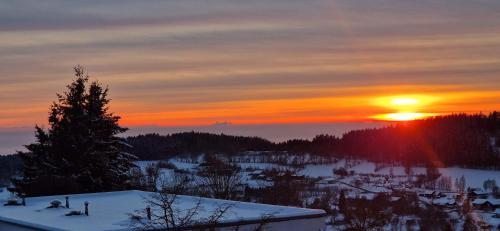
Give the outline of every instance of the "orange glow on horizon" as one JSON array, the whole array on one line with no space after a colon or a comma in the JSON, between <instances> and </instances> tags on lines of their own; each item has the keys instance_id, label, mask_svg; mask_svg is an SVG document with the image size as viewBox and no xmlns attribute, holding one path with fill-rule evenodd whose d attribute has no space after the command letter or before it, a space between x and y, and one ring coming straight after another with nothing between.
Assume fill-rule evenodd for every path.
<instances>
[{"instance_id":1,"label":"orange glow on horizon","mask_svg":"<svg viewBox=\"0 0 500 231\"><path fill-rule=\"evenodd\" d=\"M328 88L321 88L317 91L317 95L305 95L308 91L301 89L272 90L279 95L275 97L268 91L257 91L262 96L251 99L227 99L206 101L195 99L184 102L162 101L165 98L153 97L141 99L112 95L113 100L110 111L122 117L120 124L126 127L147 126L210 126L216 124L216 121L224 121L234 125L327 123L346 122L374 122L406 121L453 113L476 113L493 111L500 106L495 100L500 96L500 92L494 91L470 91L440 86L372 86L365 88L343 88L332 93ZM44 100L27 108L19 107L14 110L6 110L2 113L6 118L0 118L0 128L15 127L30 127L36 124L47 127L47 104ZM300 97L290 98L286 93L292 92ZM248 94L240 89L238 92L228 92L232 94ZM407 91L409 94L400 94ZM384 91L384 95L379 94Z\"/></svg>"}]
</instances>

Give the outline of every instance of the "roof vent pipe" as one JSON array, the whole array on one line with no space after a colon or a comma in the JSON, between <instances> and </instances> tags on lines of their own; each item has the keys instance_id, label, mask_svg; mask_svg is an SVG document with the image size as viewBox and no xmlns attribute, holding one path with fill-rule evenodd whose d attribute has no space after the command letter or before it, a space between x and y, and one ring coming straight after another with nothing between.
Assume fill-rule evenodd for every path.
<instances>
[{"instance_id":1,"label":"roof vent pipe","mask_svg":"<svg viewBox=\"0 0 500 231\"><path fill-rule=\"evenodd\" d=\"M69 198L67 195L65 198L65 207L68 208L69 208Z\"/></svg>"},{"instance_id":2,"label":"roof vent pipe","mask_svg":"<svg viewBox=\"0 0 500 231\"><path fill-rule=\"evenodd\" d=\"M146 208L147 218L149 220L151 220L151 208L149 206Z\"/></svg>"},{"instance_id":3,"label":"roof vent pipe","mask_svg":"<svg viewBox=\"0 0 500 231\"><path fill-rule=\"evenodd\" d=\"M84 203L85 207L85 215L88 216L89 214L88 208L89 202L85 201Z\"/></svg>"}]
</instances>

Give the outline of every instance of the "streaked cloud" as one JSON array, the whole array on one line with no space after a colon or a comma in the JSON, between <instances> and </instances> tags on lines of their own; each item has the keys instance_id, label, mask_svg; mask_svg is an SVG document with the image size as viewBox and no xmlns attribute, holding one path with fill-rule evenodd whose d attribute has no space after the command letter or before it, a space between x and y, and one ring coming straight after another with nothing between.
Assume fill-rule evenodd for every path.
<instances>
[{"instance_id":1,"label":"streaked cloud","mask_svg":"<svg viewBox=\"0 0 500 231\"><path fill-rule=\"evenodd\" d=\"M224 0L142 1L120 0L98 1L0 1L0 127L26 127L45 123L48 105L72 78L71 67L76 64L86 65L91 75L111 87L112 110L121 115L125 124L131 126L161 125L166 126L206 126L222 120L236 124L250 124L365 121L377 114L391 113L390 109L373 105L369 99L407 94L427 95L441 99L422 108L420 113L483 112L500 108L500 3L495 0L466 1L352 0Z\"/></svg>"}]
</instances>

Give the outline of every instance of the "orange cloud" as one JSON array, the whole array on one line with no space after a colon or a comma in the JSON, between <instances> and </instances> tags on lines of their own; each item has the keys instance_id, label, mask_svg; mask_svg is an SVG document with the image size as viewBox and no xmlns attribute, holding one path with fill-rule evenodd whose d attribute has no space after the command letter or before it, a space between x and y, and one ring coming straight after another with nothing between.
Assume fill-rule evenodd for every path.
<instances>
[{"instance_id":1,"label":"orange cloud","mask_svg":"<svg viewBox=\"0 0 500 231\"><path fill-rule=\"evenodd\" d=\"M113 111L122 116L124 125L189 125L212 124L216 121L230 121L235 124L358 121L382 119L376 115L387 115L389 119L409 119L434 114L489 111L500 108L500 88L497 82L500 75L500 34L497 4L492 0L485 4L464 1L454 5L437 3L430 8L424 3L396 0L388 0L381 4L371 1L316 1L313 5L302 1L278 1L219 3L173 1L141 4L139 8L119 1L96 5L72 6L76 3L47 5L42 15L36 4L0 8L0 31L0 127L29 126L46 123L48 105L71 79L71 65L86 64L91 76L110 86ZM132 12L126 16L118 12Z\"/></svg>"}]
</instances>

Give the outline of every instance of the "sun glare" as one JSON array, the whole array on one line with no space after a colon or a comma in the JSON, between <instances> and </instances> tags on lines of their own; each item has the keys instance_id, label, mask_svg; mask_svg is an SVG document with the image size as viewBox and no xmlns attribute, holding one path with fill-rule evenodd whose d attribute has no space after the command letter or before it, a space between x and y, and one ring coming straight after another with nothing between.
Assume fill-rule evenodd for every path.
<instances>
[{"instance_id":1,"label":"sun glare","mask_svg":"<svg viewBox=\"0 0 500 231\"><path fill-rule=\"evenodd\" d=\"M406 121L420 119L431 116L436 115L435 113L427 113L421 112L426 110L426 107L437 100L435 97L424 95L398 95L394 96L387 96L381 97L374 99L374 105L395 111L393 113L381 114L370 117L378 120L393 121Z\"/></svg>"},{"instance_id":2,"label":"sun glare","mask_svg":"<svg viewBox=\"0 0 500 231\"><path fill-rule=\"evenodd\" d=\"M392 113L376 115L371 117L371 118L379 120L390 121L407 121L421 119L437 115L436 113L429 113L409 112L398 112L396 113Z\"/></svg>"},{"instance_id":3,"label":"sun glare","mask_svg":"<svg viewBox=\"0 0 500 231\"><path fill-rule=\"evenodd\" d=\"M425 117L425 115L424 113L406 112L402 112L398 113L394 113L386 114L383 116L386 120L399 121L406 121L418 119Z\"/></svg>"}]
</instances>

